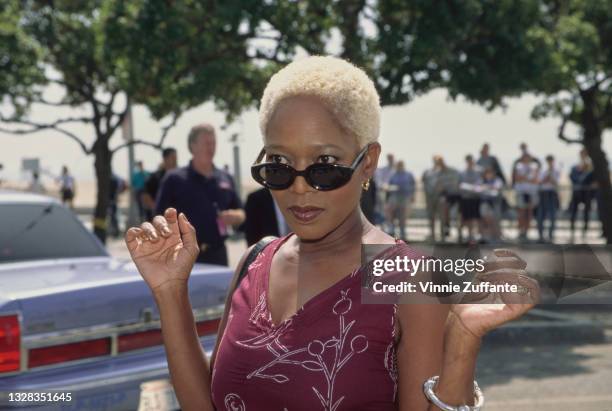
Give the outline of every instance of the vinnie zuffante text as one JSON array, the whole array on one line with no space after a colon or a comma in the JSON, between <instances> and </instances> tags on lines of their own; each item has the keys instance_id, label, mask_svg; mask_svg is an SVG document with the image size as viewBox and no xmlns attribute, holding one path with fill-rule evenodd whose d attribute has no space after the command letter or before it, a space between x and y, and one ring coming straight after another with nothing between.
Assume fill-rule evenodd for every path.
<instances>
[{"instance_id":1,"label":"vinnie zuffante text","mask_svg":"<svg viewBox=\"0 0 612 411\"><path fill-rule=\"evenodd\" d=\"M460 277L468 273L482 273L485 269L483 259L438 259L429 257L411 258L404 256L398 256L394 258L374 260L371 273L376 277L381 277L386 273L405 273L413 277L418 273L427 273L442 272ZM416 292L427 293L481 293L504 292L517 292L519 287L515 284L493 284L486 281L476 282L470 281L441 283L437 283L433 281L402 281L398 283L387 284L383 281L374 281L371 289L376 293L412 293Z\"/></svg>"}]
</instances>

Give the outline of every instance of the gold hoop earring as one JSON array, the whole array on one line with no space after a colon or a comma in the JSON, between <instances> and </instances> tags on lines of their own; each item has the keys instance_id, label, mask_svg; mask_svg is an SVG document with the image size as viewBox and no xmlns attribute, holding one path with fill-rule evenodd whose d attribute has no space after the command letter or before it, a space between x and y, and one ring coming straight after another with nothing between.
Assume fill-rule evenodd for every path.
<instances>
[{"instance_id":1,"label":"gold hoop earring","mask_svg":"<svg viewBox=\"0 0 612 411\"><path fill-rule=\"evenodd\" d=\"M366 191L369 189L370 185L370 179L366 180L366 181L362 183L362 188L365 192Z\"/></svg>"}]
</instances>

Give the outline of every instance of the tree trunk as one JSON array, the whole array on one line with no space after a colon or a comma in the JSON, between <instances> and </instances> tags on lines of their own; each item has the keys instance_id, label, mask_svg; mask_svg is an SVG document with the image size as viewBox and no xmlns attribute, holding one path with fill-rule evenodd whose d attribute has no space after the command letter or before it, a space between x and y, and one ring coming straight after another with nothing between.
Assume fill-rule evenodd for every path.
<instances>
[{"instance_id":1,"label":"tree trunk","mask_svg":"<svg viewBox=\"0 0 612 411\"><path fill-rule=\"evenodd\" d=\"M604 234L607 244L612 244L612 188L609 169L609 164L606 155L601 146L602 140L602 128L595 114L594 105L594 95L590 93L583 96L584 108L582 112L583 143L592 161L593 167L594 178L597 183L597 194L600 198L598 203L598 212Z\"/></svg>"},{"instance_id":2,"label":"tree trunk","mask_svg":"<svg viewBox=\"0 0 612 411\"><path fill-rule=\"evenodd\" d=\"M112 154L109 149L108 144L103 142L99 139L93 152L95 157L95 170L97 182L97 191L96 204L94 212L93 221L94 233L104 245L106 243L107 229L107 219L111 184L112 166Z\"/></svg>"}]
</instances>

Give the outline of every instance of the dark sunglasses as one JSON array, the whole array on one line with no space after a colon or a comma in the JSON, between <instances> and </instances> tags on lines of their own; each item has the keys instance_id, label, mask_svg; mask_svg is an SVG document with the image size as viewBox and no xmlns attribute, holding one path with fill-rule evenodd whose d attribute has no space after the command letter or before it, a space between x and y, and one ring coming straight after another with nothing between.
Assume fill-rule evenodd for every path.
<instances>
[{"instance_id":1,"label":"dark sunglasses","mask_svg":"<svg viewBox=\"0 0 612 411\"><path fill-rule=\"evenodd\" d=\"M338 164L314 163L300 171L286 164L278 163L259 163L265 154L265 149L262 150L251 168L251 174L256 181L265 187L272 190L282 190L287 189L294 183L296 176L302 176L310 186L320 191L327 191L336 189L342 187L350 181L353 173L365 156L370 145L368 143L359 153L351 165L349 166Z\"/></svg>"}]
</instances>

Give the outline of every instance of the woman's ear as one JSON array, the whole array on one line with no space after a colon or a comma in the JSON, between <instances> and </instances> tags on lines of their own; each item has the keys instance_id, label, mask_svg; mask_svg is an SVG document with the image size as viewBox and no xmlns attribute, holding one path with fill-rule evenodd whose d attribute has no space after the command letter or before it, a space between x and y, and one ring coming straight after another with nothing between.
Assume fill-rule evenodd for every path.
<instances>
[{"instance_id":1,"label":"woman's ear","mask_svg":"<svg viewBox=\"0 0 612 411\"><path fill-rule=\"evenodd\" d=\"M378 161L381 151L381 145L377 142L373 142L375 143L371 143L367 153L364 159L364 163L363 172L365 178L372 178L377 167Z\"/></svg>"}]
</instances>

